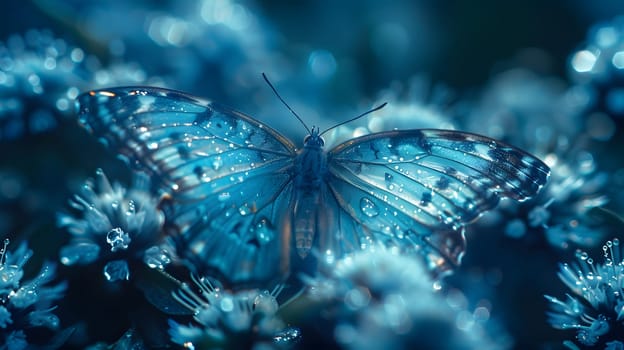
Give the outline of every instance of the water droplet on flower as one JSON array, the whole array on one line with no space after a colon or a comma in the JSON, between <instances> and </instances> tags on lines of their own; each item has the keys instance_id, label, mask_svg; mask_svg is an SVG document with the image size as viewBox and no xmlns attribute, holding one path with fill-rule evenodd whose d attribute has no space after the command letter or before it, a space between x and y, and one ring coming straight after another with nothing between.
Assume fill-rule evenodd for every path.
<instances>
[{"instance_id":1,"label":"water droplet on flower","mask_svg":"<svg viewBox=\"0 0 624 350\"><path fill-rule=\"evenodd\" d=\"M152 246L145 251L143 260L147 266L154 269L163 270L170 262L171 264L171 259L167 251L157 246Z\"/></svg>"},{"instance_id":2,"label":"water droplet on flower","mask_svg":"<svg viewBox=\"0 0 624 350\"><path fill-rule=\"evenodd\" d=\"M128 266L126 261L122 260L115 260L107 263L103 270L105 277L109 282L114 282L120 280L128 280L130 275Z\"/></svg>"},{"instance_id":3,"label":"water droplet on flower","mask_svg":"<svg viewBox=\"0 0 624 350\"><path fill-rule=\"evenodd\" d=\"M107 233L106 239L107 243L111 245L111 251L114 252L127 249L131 241L131 239L128 234L118 227L111 230Z\"/></svg>"},{"instance_id":4,"label":"water droplet on flower","mask_svg":"<svg viewBox=\"0 0 624 350\"><path fill-rule=\"evenodd\" d=\"M583 251L577 250L575 254L577 258L584 261L588 259L588 253Z\"/></svg>"},{"instance_id":5,"label":"water droplet on flower","mask_svg":"<svg viewBox=\"0 0 624 350\"><path fill-rule=\"evenodd\" d=\"M376 216L379 215L379 210L376 204L366 197L362 197L360 201L360 208L362 212L362 213L371 218Z\"/></svg>"},{"instance_id":6,"label":"water droplet on flower","mask_svg":"<svg viewBox=\"0 0 624 350\"><path fill-rule=\"evenodd\" d=\"M16 308L23 309L35 303L39 296L37 290L37 283L34 283L23 286L16 291L11 291L9 294L10 303Z\"/></svg>"},{"instance_id":7,"label":"water droplet on flower","mask_svg":"<svg viewBox=\"0 0 624 350\"><path fill-rule=\"evenodd\" d=\"M133 200L129 200L128 203L128 208L126 211L126 215L130 216L136 214L136 206L134 201Z\"/></svg>"},{"instance_id":8,"label":"water droplet on flower","mask_svg":"<svg viewBox=\"0 0 624 350\"><path fill-rule=\"evenodd\" d=\"M0 286L4 287L10 285L17 284L22 277L23 273L19 267L15 265L7 265L3 264L0 268Z\"/></svg>"},{"instance_id":9,"label":"water droplet on flower","mask_svg":"<svg viewBox=\"0 0 624 350\"><path fill-rule=\"evenodd\" d=\"M257 295L254 300L254 311L258 312L262 312L268 314L275 314L279 308L279 305L275 297L274 297L266 290Z\"/></svg>"},{"instance_id":10,"label":"water droplet on flower","mask_svg":"<svg viewBox=\"0 0 624 350\"><path fill-rule=\"evenodd\" d=\"M297 341L301 338L301 333L300 329L294 327L290 327L274 335L273 340L277 345L286 344L291 344Z\"/></svg>"}]
</instances>

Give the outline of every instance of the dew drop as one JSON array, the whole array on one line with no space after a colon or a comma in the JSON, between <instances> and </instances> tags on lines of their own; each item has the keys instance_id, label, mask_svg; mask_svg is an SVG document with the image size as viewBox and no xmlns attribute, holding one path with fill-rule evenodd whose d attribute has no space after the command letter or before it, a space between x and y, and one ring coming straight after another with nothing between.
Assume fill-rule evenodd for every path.
<instances>
[{"instance_id":1,"label":"dew drop","mask_svg":"<svg viewBox=\"0 0 624 350\"><path fill-rule=\"evenodd\" d=\"M3 285L9 285L14 283L18 283L23 275L23 271L16 265L9 265L3 264L0 268L0 283Z\"/></svg>"},{"instance_id":2,"label":"dew drop","mask_svg":"<svg viewBox=\"0 0 624 350\"><path fill-rule=\"evenodd\" d=\"M577 258L584 261L588 259L588 257L589 257L587 253L583 251L577 250L575 255L576 255Z\"/></svg>"},{"instance_id":3,"label":"dew drop","mask_svg":"<svg viewBox=\"0 0 624 350\"><path fill-rule=\"evenodd\" d=\"M274 343L278 344L278 345L295 343L297 341L301 338L301 330L294 327L290 327L274 335L273 339Z\"/></svg>"},{"instance_id":4,"label":"dew drop","mask_svg":"<svg viewBox=\"0 0 624 350\"><path fill-rule=\"evenodd\" d=\"M213 169L214 170L216 171L220 169L223 165L223 161L221 157L219 156L212 161L211 165Z\"/></svg>"},{"instance_id":5,"label":"dew drop","mask_svg":"<svg viewBox=\"0 0 624 350\"><path fill-rule=\"evenodd\" d=\"M277 312L279 308L279 305L275 297L272 296L269 292L265 290L257 295L254 299L253 307L254 305L254 311L260 311L266 314L273 314Z\"/></svg>"},{"instance_id":6,"label":"dew drop","mask_svg":"<svg viewBox=\"0 0 624 350\"><path fill-rule=\"evenodd\" d=\"M379 215L379 210L376 204L366 197L362 197L360 201L360 208L362 212L362 213L371 218L376 216Z\"/></svg>"},{"instance_id":7,"label":"dew drop","mask_svg":"<svg viewBox=\"0 0 624 350\"><path fill-rule=\"evenodd\" d=\"M393 175L392 175L389 173L385 173L385 183L388 190L393 190L394 188L393 179Z\"/></svg>"},{"instance_id":8,"label":"dew drop","mask_svg":"<svg viewBox=\"0 0 624 350\"><path fill-rule=\"evenodd\" d=\"M219 194L217 198L218 198L218 200L222 202L225 201L229 200L231 197L230 193L228 192L223 192Z\"/></svg>"},{"instance_id":9,"label":"dew drop","mask_svg":"<svg viewBox=\"0 0 624 350\"><path fill-rule=\"evenodd\" d=\"M251 211L247 203L245 203L241 206L240 206L238 210L240 215L243 216L248 215Z\"/></svg>"},{"instance_id":10,"label":"dew drop","mask_svg":"<svg viewBox=\"0 0 624 350\"><path fill-rule=\"evenodd\" d=\"M12 291L9 296L12 306L19 309L23 309L35 303L39 297L37 283L34 283L23 286L16 291Z\"/></svg>"},{"instance_id":11,"label":"dew drop","mask_svg":"<svg viewBox=\"0 0 624 350\"><path fill-rule=\"evenodd\" d=\"M122 260L115 260L107 263L103 270L105 277L109 282L114 282L120 280L128 280L130 275L128 266L126 261Z\"/></svg>"},{"instance_id":12,"label":"dew drop","mask_svg":"<svg viewBox=\"0 0 624 350\"><path fill-rule=\"evenodd\" d=\"M145 251L143 259L144 263L149 267L154 269L163 270L170 262L171 264L171 259L167 251L157 246L153 246Z\"/></svg>"},{"instance_id":13,"label":"dew drop","mask_svg":"<svg viewBox=\"0 0 624 350\"><path fill-rule=\"evenodd\" d=\"M395 237L400 238L398 239L402 239L406 236L404 236L404 231L399 225L395 225L394 228L394 233Z\"/></svg>"},{"instance_id":14,"label":"dew drop","mask_svg":"<svg viewBox=\"0 0 624 350\"><path fill-rule=\"evenodd\" d=\"M128 234L118 227L111 230L107 233L106 239L107 243L111 245L111 252L115 252L119 250L126 250L131 242L131 239Z\"/></svg>"},{"instance_id":15,"label":"dew drop","mask_svg":"<svg viewBox=\"0 0 624 350\"><path fill-rule=\"evenodd\" d=\"M136 206L134 201L133 200L129 200L128 203L128 208L126 212L126 215L130 216L136 214Z\"/></svg>"},{"instance_id":16,"label":"dew drop","mask_svg":"<svg viewBox=\"0 0 624 350\"><path fill-rule=\"evenodd\" d=\"M258 222L256 226L256 238L260 244L265 244L273 240L275 236L275 233L270 223L265 217Z\"/></svg>"}]
</instances>

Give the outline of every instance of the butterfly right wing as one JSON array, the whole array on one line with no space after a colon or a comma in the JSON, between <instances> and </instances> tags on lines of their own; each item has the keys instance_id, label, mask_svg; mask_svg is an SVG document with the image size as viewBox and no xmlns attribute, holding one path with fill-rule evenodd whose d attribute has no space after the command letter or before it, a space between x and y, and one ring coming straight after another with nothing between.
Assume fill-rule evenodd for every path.
<instances>
[{"instance_id":1,"label":"butterfly right wing","mask_svg":"<svg viewBox=\"0 0 624 350\"><path fill-rule=\"evenodd\" d=\"M549 167L534 156L514 147L481 135L451 130L417 129L391 131L368 135L345 142L328 153L329 176L326 181L328 188L326 194L339 216L330 220L335 226L320 243L324 251L328 245L333 251L346 253L378 242L397 247L404 251L412 251L423 256L428 267L435 273L443 273L458 265L465 249L464 226L479 217L482 213L495 207L502 197L521 201L534 196L546 182L549 174ZM333 232L339 232L340 238L332 237Z\"/></svg>"},{"instance_id":2,"label":"butterfly right wing","mask_svg":"<svg viewBox=\"0 0 624 350\"><path fill-rule=\"evenodd\" d=\"M281 135L250 117L216 104L171 90L145 87L131 87L92 91L78 97L80 123L102 140L132 165L149 174L168 200L163 201L168 220L181 234L177 237L178 253L202 269L202 273L215 272L227 281L235 283L265 281L275 278L284 272L283 259L280 252L283 245L281 232L277 230L292 200L292 171L295 147Z\"/></svg>"}]
</instances>

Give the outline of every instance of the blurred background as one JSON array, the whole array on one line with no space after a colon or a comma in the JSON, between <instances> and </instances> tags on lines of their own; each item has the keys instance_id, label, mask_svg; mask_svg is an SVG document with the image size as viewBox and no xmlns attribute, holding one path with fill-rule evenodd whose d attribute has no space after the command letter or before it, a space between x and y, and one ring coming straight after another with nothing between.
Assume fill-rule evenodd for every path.
<instances>
[{"instance_id":1,"label":"blurred background","mask_svg":"<svg viewBox=\"0 0 624 350\"><path fill-rule=\"evenodd\" d=\"M283 97L308 125L325 129L388 100L389 105L373 115L333 130L326 137L329 147L354 136L397 128L440 128L472 131L500 139L533 153L552 167L551 181L535 199L519 204L506 202L467 229L468 246L463 265L444 282L444 290L480 316L489 334L501 348L532 349L558 349L564 340L575 340L575 331L555 329L548 323L546 294L562 298L570 292L558 277L559 263L575 261L578 248L601 260L605 241L623 236L624 134L624 16L624 3L616 0L482 1L251 1L216 0L154 1L87 1L34 0L6 2L0 17L0 233L15 242L28 241L33 254L31 275L46 261L58 261L58 250L69 241L69 235L56 227L57 214L68 210L68 199L101 167L111 180L130 186L131 171L76 123L73 99L88 89L128 85L151 85L180 90L231 106L278 130L301 146L305 131L273 94L260 75L265 72ZM77 347L98 342L114 343L131 325L107 306L130 307L141 295L110 296L102 281L80 281L89 290L104 288L92 296L81 295L75 283L85 272L60 265L57 279L69 281L69 288L58 314L63 324L80 324L70 344ZM305 332L300 348L316 345L300 326ZM132 312L149 314L156 311L132 308ZM610 339L624 341L622 333L617 333ZM607 348L604 340L595 348Z\"/></svg>"}]
</instances>

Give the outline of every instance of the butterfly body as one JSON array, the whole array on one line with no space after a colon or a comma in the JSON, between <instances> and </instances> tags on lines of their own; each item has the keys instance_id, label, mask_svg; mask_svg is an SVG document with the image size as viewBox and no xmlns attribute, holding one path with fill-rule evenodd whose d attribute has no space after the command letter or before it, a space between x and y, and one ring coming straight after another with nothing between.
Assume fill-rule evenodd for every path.
<instances>
[{"instance_id":1,"label":"butterfly body","mask_svg":"<svg viewBox=\"0 0 624 350\"><path fill-rule=\"evenodd\" d=\"M300 151L295 159L293 171L294 193L294 197L292 212L292 220L291 227L285 227L284 230L294 232L294 236L295 248L299 257L305 259L311 250L316 232L324 229L319 226L319 209L322 207L321 194L326 188L324 187L327 174L327 160L325 152L323 148L324 142L320 136L318 129L313 128L311 134L304 140L304 146Z\"/></svg>"},{"instance_id":2,"label":"butterfly body","mask_svg":"<svg viewBox=\"0 0 624 350\"><path fill-rule=\"evenodd\" d=\"M222 279L234 283L260 283L283 278L304 265L318 261L329 263L352 252L381 245L394 247L403 253L419 255L434 273L443 273L458 264L465 249L464 226L497 204L501 197L523 200L535 194L546 181L550 170L540 160L514 147L483 136L457 131L428 129L398 130L371 134L347 141L327 151L316 127L311 130L302 147L298 149L288 139L255 119L215 103L171 90L145 87L130 87L91 91L77 98L81 124L135 166L151 175L168 199L167 221L179 231L177 253L201 269L219 274Z\"/></svg>"}]
</instances>

